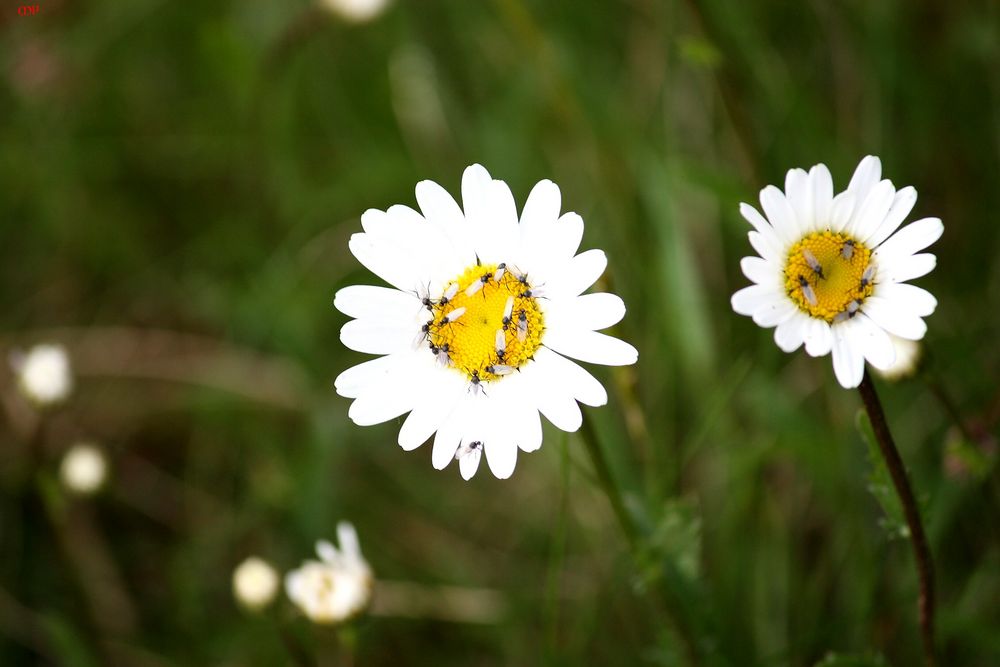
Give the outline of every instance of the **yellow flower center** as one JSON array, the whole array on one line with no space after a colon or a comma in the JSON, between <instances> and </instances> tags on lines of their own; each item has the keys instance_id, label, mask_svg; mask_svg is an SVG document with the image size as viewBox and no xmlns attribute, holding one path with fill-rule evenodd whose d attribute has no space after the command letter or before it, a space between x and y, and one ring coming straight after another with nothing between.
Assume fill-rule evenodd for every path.
<instances>
[{"instance_id":1,"label":"yellow flower center","mask_svg":"<svg viewBox=\"0 0 1000 667\"><path fill-rule=\"evenodd\" d=\"M790 298L805 312L813 317L825 320L830 323L842 321L854 316L863 302L873 291L874 265L871 261L871 250L858 241L845 234L825 231L809 234L790 248L785 269L785 289Z\"/></svg>"},{"instance_id":2,"label":"yellow flower center","mask_svg":"<svg viewBox=\"0 0 1000 667\"><path fill-rule=\"evenodd\" d=\"M444 296L429 305L433 316L427 327L427 339L432 350L441 361L465 374L472 381L495 381L517 369L531 359L540 346L544 329L543 316L538 304L538 290L532 287L527 275L517 273L504 265L472 265L446 286Z\"/></svg>"}]
</instances>

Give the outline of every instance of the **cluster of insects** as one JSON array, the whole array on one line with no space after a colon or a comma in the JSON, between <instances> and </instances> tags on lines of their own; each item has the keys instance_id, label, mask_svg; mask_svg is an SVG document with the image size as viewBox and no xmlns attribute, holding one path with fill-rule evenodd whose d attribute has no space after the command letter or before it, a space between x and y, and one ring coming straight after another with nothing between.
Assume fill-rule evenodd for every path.
<instances>
[{"instance_id":1,"label":"cluster of insects","mask_svg":"<svg viewBox=\"0 0 1000 667\"><path fill-rule=\"evenodd\" d=\"M815 307L819 303L812 282L805 275L799 274L797 280L802 296L809 305ZM825 280L826 276L822 265L808 248L803 248L801 253L816 280ZM848 303L846 309L835 316L833 322L838 323L855 317L861 306L861 300L855 299ZM869 264L861 276L859 290L863 293L873 280L875 272L875 264ZM856 241L849 239L841 244L840 257L848 261L853 258L856 247Z\"/></svg>"},{"instance_id":2,"label":"cluster of insects","mask_svg":"<svg viewBox=\"0 0 1000 667\"><path fill-rule=\"evenodd\" d=\"M483 383L514 373L525 359L515 350L513 360L509 355L508 340L515 340L522 345L528 340L530 322L537 321L537 316L531 317L528 311L531 306L522 302L521 307L516 307L519 299L545 298L543 289L530 283L528 275L501 262L491 271L486 271L468 284L459 300L465 304L444 313L442 307L454 301L459 294L460 286L458 282L450 282L441 297L433 298L429 285L413 292L421 304L421 309L429 311L432 317L422 324L413 342L415 349L426 345L442 367L456 367L455 338L447 329L454 326L465 326L470 316L479 320L479 314L468 315L469 307L476 313L475 303L468 300L481 293L485 303L488 291L483 289L490 284L509 293L505 302L500 324L493 337L492 355L485 364L471 368L463 368L470 379L469 390L475 394L484 393ZM497 296L493 291L491 299ZM450 340L452 344L442 340Z\"/></svg>"}]
</instances>

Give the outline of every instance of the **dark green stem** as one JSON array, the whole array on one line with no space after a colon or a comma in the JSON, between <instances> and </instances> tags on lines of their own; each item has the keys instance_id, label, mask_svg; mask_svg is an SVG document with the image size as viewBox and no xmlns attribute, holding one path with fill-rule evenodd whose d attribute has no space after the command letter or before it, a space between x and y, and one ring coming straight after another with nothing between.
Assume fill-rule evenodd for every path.
<instances>
[{"instance_id":1,"label":"dark green stem","mask_svg":"<svg viewBox=\"0 0 1000 667\"><path fill-rule=\"evenodd\" d=\"M891 476L897 494L902 505L918 570L920 592L919 597L919 621L926 666L931 667L935 664L934 633L934 614L935 608L933 563L918 508L901 459L890 432L883 409L870 376L866 368L859 390L874 431L881 452Z\"/></svg>"}]
</instances>

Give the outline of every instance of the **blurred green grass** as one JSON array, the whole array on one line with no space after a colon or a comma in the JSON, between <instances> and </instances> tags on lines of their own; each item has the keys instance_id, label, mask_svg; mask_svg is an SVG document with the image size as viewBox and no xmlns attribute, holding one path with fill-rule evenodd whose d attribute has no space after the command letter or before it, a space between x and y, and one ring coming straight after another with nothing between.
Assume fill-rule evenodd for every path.
<instances>
[{"instance_id":1,"label":"blurred green grass","mask_svg":"<svg viewBox=\"0 0 1000 667\"><path fill-rule=\"evenodd\" d=\"M750 251L736 206L795 166L828 163L840 188L863 154L881 155L886 176L921 193L913 217L940 216L946 225L935 272L919 281L940 300L926 339L933 369L967 420L995 439L997 433L1000 312L1000 187L1000 18L994 2L731 3L715 0L549 3L528 0L398 2L373 23L352 26L303 2L44 2L37 17L0 16L0 315L4 350L53 337L68 344L81 376L73 400L47 419L34 459L8 411L0 430L0 664L286 664L280 626L321 647L333 641L281 609L264 619L245 614L231 600L230 573L251 552L291 569L344 517L357 525L364 551L381 579L499 590L508 611L494 626L372 616L358 627L356 664L484 664L813 665L828 653L883 653L891 665L917 664L916 579L906 543L887 540L869 484L865 446L854 425L858 397L836 385L829 361L780 353L767 333L730 311L729 295L744 284L738 259ZM364 209L413 202L414 183L430 177L457 194L462 169L475 161L509 183L521 204L535 181L551 177L587 223L583 248L603 247L611 261L602 282L624 298L630 312L616 331L641 351L636 368L594 370L610 389L610 406L588 412L645 537L639 559L633 561L577 439L548 429L541 452L521 456L513 479L501 483L483 472L471 483L430 468L429 447L404 455L395 444L398 422L363 429L350 425L331 378L364 357L343 349L331 295L341 286L374 281L346 249ZM938 569L942 665L1000 664L1000 489L994 453L975 474L945 464L951 420L924 382L885 385L882 396L925 512ZM51 481L60 453L81 434L108 444L114 473L111 487L93 501L42 506L35 474ZM78 586L93 575L93 554L104 553L128 612Z\"/></svg>"}]
</instances>

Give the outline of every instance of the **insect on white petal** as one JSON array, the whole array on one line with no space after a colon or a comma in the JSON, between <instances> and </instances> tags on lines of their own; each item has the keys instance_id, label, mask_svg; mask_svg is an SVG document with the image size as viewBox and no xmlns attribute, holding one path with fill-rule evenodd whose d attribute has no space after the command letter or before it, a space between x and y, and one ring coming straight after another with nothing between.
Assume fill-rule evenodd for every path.
<instances>
[{"instance_id":1,"label":"insect on white petal","mask_svg":"<svg viewBox=\"0 0 1000 667\"><path fill-rule=\"evenodd\" d=\"M493 277L498 284L501 282L503 276L506 271L506 263L503 262L498 265Z\"/></svg>"},{"instance_id":2,"label":"insect on white petal","mask_svg":"<svg viewBox=\"0 0 1000 667\"><path fill-rule=\"evenodd\" d=\"M502 376L511 374L515 370L513 367L505 365L492 365L484 367L486 371L493 374Z\"/></svg>"},{"instance_id":3,"label":"insect on white petal","mask_svg":"<svg viewBox=\"0 0 1000 667\"><path fill-rule=\"evenodd\" d=\"M472 376L469 389L473 394L477 396L481 393L484 395L486 395L482 387L482 382L479 376L478 370L474 370L471 374Z\"/></svg>"},{"instance_id":4,"label":"insect on white petal","mask_svg":"<svg viewBox=\"0 0 1000 667\"><path fill-rule=\"evenodd\" d=\"M418 349L425 341L429 341L433 320L430 320L423 324L413 340L413 349Z\"/></svg>"},{"instance_id":5,"label":"insect on white petal","mask_svg":"<svg viewBox=\"0 0 1000 667\"><path fill-rule=\"evenodd\" d=\"M844 242L841 250L841 254L842 258L846 260L850 260L853 256L855 248L855 241L849 239Z\"/></svg>"},{"instance_id":6,"label":"insect on white petal","mask_svg":"<svg viewBox=\"0 0 1000 667\"><path fill-rule=\"evenodd\" d=\"M506 349L506 339L503 329L496 330L495 339L495 350L498 360L504 360Z\"/></svg>"},{"instance_id":7,"label":"insect on white petal","mask_svg":"<svg viewBox=\"0 0 1000 667\"><path fill-rule=\"evenodd\" d=\"M461 443L457 449L454 458L458 460L470 454L481 452L483 445L481 441L476 440L468 443Z\"/></svg>"}]
</instances>

